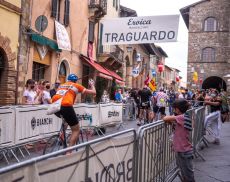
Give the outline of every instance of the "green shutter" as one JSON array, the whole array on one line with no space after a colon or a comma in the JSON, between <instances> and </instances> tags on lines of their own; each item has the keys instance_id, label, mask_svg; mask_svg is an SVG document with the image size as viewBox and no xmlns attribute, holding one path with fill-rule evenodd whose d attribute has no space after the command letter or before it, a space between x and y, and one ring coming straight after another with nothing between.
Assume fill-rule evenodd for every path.
<instances>
[{"instance_id":1,"label":"green shutter","mask_svg":"<svg viewBox=\"0 0 230 182\"><path fill-rule=\"evenodd\" d=\"M64 19L64 25L67 26L69 25L69 21L70 7L70 1L69 0L65 0L65 6Z\"/></svg>"},{"instance_id":2,"label":"green shutter","mask_svg":"<svg viewBox=\"0 0 230 182\"><path fill-rule=\"evenodd\" d=\"M51 17L52 17L56 18L57 14L57 7L58 9L57 5L58 1L57 3L58 0L52 0L52 4Z\"/></svg>"}]
</instances>

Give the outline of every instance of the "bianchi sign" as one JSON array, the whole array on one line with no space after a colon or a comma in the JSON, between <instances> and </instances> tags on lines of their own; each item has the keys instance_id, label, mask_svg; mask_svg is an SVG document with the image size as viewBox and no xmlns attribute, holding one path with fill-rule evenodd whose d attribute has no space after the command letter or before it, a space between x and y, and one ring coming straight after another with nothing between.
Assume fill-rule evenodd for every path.
<instances>
[{"instance_id":1,"label":"bianchi sign","mask_svg":"<svg viewBox=\"0 0 230 182\"><path fill-rule=\"evenodd\" d=\"M166 15L164 16L158 16L138 17L118 18L110 19L106 19L102 21L102 45L127 44L135 44L152 43L173 42L177 41L178 30L179 20L179 15Z\"/></svg>"},{"instance_id":2,"label":"bianchi sign","mask_svg":"<svg viewBox=\"0 0 230 182\"><path fill-rule=\"evenodd\" d=\"M51 118L37 118L37 120L34 116L31 120L31 127L33 130L37 127L42 126L52 125L53 123L53 119Z\"/></svg>"}]
</instances>

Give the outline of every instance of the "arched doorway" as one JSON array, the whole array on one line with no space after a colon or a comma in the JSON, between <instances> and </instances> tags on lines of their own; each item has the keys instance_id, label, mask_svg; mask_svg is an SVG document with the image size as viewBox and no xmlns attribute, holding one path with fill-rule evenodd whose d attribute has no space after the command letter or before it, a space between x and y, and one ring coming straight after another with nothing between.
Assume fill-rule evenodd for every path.
<instances>
[{"instance_id":1,"label":"arched doorway","mask_svg":"<svg viewBox=\"0 0 230 182\"><path fill-rule=\"evenodd\" d=\"M224 89L226 92L227 85L226 87L226 83L222 78L215 76L210 76L212 77L207 77L209 78L205 79L202 85L202 89L216 88L217 89L220 91L222 89Z\"/></svg>"},{"instance_id":2,"label":"arched doorway","mask_svg":"<svg viewBox=\"0 0 230 182\"><path fill-rule=\"evenodd\" d=\"M6 62L6 56L5 52L1 47L0 50L0 89L2 87L1 84L3 80L4 76L4 73L6 65L5 66Z\"/></svg>"},{"instance_id":3,"label":"arched doorway","mask_svg":"<svg viewBox=\"0 0 230 182\"><path fill-rule=\"evenodd\" d=\"M69 70L68 64L67 61L66 62L65 60L61 62L59 69L59 73L58 77L61 83L67 82L66 81L66 79L68 78L66 78L68 74Z\"/></svg>"}]
</instances>

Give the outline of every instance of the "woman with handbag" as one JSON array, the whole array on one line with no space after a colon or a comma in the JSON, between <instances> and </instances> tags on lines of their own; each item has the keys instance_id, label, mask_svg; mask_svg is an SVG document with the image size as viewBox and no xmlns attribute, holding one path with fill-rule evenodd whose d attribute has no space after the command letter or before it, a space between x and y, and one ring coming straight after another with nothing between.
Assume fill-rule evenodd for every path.
<instances>
[{"instance_id":1,"label":"woman with handbag","mask_svg":"<svg viewBox=\"0 0 230 182\"><path fill-rule=\"evenodd\" d=\"M94 86L94 81L92 80L89 81L89 85L90 89L87 89L81 85L77 83L76 83L78 79L77 75L71 73L68 77L68 81L65 83L59 86L59 87L56 94L52 97L52 102L55 102L61 99L61 104L60 111L54 114L59 117L61 117L62 116L71 128L72 132L70 137L69 146L71 146L75 145L77 141L79 136L80 130L79 122L73 107L77 94L81 93L84 94L91 94L95 95L96 94L96 90Z\"/></svg>"}]
</instances>

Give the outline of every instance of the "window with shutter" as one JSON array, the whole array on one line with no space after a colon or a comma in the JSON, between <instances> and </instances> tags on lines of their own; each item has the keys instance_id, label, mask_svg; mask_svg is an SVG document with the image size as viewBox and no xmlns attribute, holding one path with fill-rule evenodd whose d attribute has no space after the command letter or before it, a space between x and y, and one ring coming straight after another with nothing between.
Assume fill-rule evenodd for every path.
<instances>
[{"instance_id":1,"label":"window with shutter","mask_svg":"<svg viewBox=\"0 0 230 182\"><path fill-rule=\"evenodd\" d=\"M52 17L56 18L57 16L58 4L58 0L52 0L52 4L51 17Z\"/></svg>"},{"instance_id":2,"label":"window with shutter","mask_svg":"<svg viewBox=\"0 0 230 182\"><path fill-rule=\"evenodd\" d=\"M52 0L52 4L51 17L55 18L55 20L60 21L60 0Z\"/></svg>"},{"instance_id":3,"label":"window with shutter","mask_svg":"<svg viewBox=\"0 0 230 182\"><path fill-rule=\"evenodd\" d=\"M94 33L95 23L91 21L89 21L89 28L88 41L89 42L93 43L94 41Z\"/></svg>"},{"instance_id":4,"label":"window with shutter","mask_svg":"<svg viewBox=\"0 0 230 182\"><path fill-rule=\"evenodd\" d=\"M215 18L211 17L210 17L206 19L205 18L204 25L204 31L217 31L217 22Z\"/></svg>"},{"instance_id":5,"label":"window with shutter","mask_svg":"<svg viewBox=\"0 0 230 182\"><path fill-rule=\"evenodd\" d=\"M99 53L103 53L103 49L102 40L103 28L103 24L100 24L100 31L99 44Z\"/></svg>"},{"instance_id":6,"label":"window with shutter","mask_svg":"<svg viewBox=\"0 0 230 182\"><path fill-rule=\"evenodd\" d=\"M202 51L202 61L205 62L214 62L215 60L215 49L210 47L206 47L208 48L204 48Z\"/></svg>"},{"instance_id":7,"label":"window with shutter","mask_svg":"<svg viewBox=\"0 0 230 182\"><path fill-rule=\"evenodd\" d=\"M65 0L65 6L64 19L64 25L67 26L69 25L69 21L70 7L70 1L69 0Z\"/></svg>"}]
</instances>

